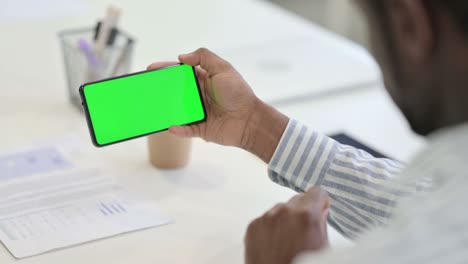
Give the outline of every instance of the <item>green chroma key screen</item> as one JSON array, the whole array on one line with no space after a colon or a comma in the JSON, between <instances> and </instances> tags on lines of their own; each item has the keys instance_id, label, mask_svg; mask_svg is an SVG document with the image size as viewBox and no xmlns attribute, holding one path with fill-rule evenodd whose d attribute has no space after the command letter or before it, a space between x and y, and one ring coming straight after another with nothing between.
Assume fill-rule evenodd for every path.
<instances>
[{"instance_id":1,"label":"green chroma key screen","mask_svg":"<svg viewBox=\"0 0 468 264\"><path fill-rule=\"evenodd\" d=\"M195 72L192 66L182 64L161 69L143 72L83 85L80 90L93 142L97 146L103 146L165 130L174 125L187 125L205 120L205 112Z\"/></svg>"}]
</instances>

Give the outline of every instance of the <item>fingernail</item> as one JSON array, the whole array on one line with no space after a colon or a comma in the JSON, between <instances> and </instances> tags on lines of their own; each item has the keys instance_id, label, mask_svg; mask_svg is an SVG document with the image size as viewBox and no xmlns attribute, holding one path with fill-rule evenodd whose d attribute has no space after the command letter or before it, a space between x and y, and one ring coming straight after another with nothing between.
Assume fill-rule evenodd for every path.
<instances>
[{"instance_id":1,"label":"fingernail","mask_svg":"<svg viewBox=\"0 0 468 264\"><path fill-rule=\"evenodd\" d=\"M171 127L169 130L170 133L174 135L179 136L178 128L177 130L176 127Z\"/></svg>"}]
</instances>

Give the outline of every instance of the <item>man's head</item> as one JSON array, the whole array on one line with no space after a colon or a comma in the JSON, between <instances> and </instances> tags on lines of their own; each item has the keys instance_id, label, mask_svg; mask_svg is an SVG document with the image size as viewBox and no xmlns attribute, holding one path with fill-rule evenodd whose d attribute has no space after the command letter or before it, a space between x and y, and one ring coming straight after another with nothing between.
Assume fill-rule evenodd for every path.
<instances>
[{"instance_id":1,"label":"man's head","mask_svg":"<svg viewBox=\"0 0 468 264\"><path fill-rule=\"evenodd\" d=\"M369 23L372 50L382 68L387 89L394 100L406 116L415 132L426 135L440 128L468 122L468 0L356 0L363 9Z\"/></svg>"}]
</instances>

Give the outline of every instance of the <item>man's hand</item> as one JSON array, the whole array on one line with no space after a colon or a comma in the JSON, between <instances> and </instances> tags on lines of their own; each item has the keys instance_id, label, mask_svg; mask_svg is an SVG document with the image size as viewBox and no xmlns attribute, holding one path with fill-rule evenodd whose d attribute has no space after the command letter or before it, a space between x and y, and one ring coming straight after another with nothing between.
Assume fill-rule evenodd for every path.
<instances>
[{"instance_id":1,"label":"man's hand","mask_svg":"<svg viewBox=\"0 0 468 264\"><path fill-rule=\"evenodd\" d=\"M257 155L268 163L272 156L288 122L288 118L265 104L257 98L248 84L242 77L230 64L207 49L200 49L192 53L179 56L180 62L197 67L197 74L207 114L206 122L188 126L171 127L169 131L177 136L186 137L200 137L210 142L243 148ZM156 63L149 66L148 70L167 66L167 63Z\"/></svg>"},{"instance_id":2,"label":"man's hand","mask_svg":"<svg viewBox=\"0 0 468 264\"><path fill-rule=\"evenodd\" d=\"M326 192L318 188L312 188L306 193L295 196L286 204L280 204L276 206L259 218L255 220L249 225L245 239L246 253L245 252L246 264L290 264L296 255L304 251L319 250L328 246L327 225L326 226L329 207L329 199Z\"/></svg>"}]
</instances>

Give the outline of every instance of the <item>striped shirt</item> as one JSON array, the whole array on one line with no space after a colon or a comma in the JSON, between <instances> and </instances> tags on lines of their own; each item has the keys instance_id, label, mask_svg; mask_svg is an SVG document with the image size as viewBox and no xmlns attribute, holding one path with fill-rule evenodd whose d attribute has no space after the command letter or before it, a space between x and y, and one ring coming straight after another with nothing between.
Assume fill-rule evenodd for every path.
<instances>
[{"instance_id":1,"label":"striped shirt","mask_svg":"<svg viewBox=\"0 0 468 264\"><path fill-rule=\"evenodd\" d=\"M295 263L393 263L468 263L468 211L465 205L468 200L468 170L464 167L468 159L468 125L441 131L430 136L430 146L422 152L404 169L401 163L386 159L377 159L362 151L343 145L292 120L289 124L269 165L269 176L273 181L297 191L302 192L313 186L319 186L329 193L331 201L329 221L338 231L351 238L358 238L356 245L350 249L337 251L330 250L316 254L311 253L300 256Z\"/></svg>"}]
</instances>

